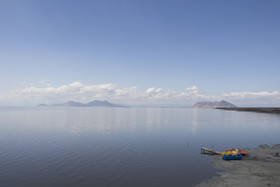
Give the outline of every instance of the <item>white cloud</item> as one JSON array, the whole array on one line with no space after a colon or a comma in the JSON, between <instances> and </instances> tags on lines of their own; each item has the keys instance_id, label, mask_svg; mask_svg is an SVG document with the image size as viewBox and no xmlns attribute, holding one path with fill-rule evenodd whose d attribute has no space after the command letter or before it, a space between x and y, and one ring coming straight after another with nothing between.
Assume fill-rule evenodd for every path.
<instances>
[{"instance_id":1,"label":"white cloud","mask_svg":"<svg viewBox=\"0 0 280 187\"><path fill-rule=\"evenodd\" d=\"M15 93L20 95L35 96L46 96L65 95L85 94L94 93L92 94L101 93L109 93L115 89L116 88L116 84L107 84L97 85L93 85L87 86L89 85L83 85L83 84L79 82L75 82L73 83L68 85L64 85L60 87L56 88L52 87L41 88L31 87L26 87L25 89L21 90L16 90Z\"/></svg>"},{"instance_id":2,"label":"white cloud","mask_svg":"<svg viewBox=\"0 0 280 187\"><path fill-rule=\"evenodd\" d=\"M162 88L152 88L154 87L147 89L146 92L148 95L154 94L158 94L158 93L162 92Z\"/></svg>"},{"instance_id":3,"label":"white cloud","mask_svg":"<svg viewBox=\"0 0 280 187\"><path fill-rule=\"evenodd\" d=\"M239 98L237 99L242 98L253 98L270 97L275 97L280 96L280 92L278 91L274 91L272 92L234 92L227 94L223 94L222 96L226 97Z\"/></svg>"},{"instance_id":4,"label":"white cloud","mask_svg":"<svg viewBox=\"0 0 280 187\"><path fill-rule=\"evenodd\" d=\"M73 83L56 87L47 86L45 87L36 87L32 86L12 91L9 95L0 95L0 103L8 102L9 100L20 103L34 105L41 103L46 103L50 104L57 103L62 103L71 100L82 102L86 103L95 99L99 99L101 100L105 99L116 103L132 105L137 104L137 105L168 104L172 104L191 105L198 101L208 100L210 101L227 100L236 104L261 104L263 105L280 104L280 91L269 92L265 91L261 92L235 92L212 96L201 93L198 87L194 86L185 88L185 91L168 90L164 92L162 88L154 88L156 87L149 88L144 91L138 90L135 86L127 88L119 88L117 84L113 84L85 85L80 82L73 82Z\"/></svg>"},{"instance_id":5,"label":"white cloud","mask_svg":"<svg viewBox=\"0 0 280 187\"><path fill-rule=\"evenodd\" d=\"M223 94L221 97L225 100L230 100L235 103L237 104L247 106L245 105L256 106L278 106L279 108L280 102L280 92L278 91L266 92L268 91L261 91L259 92L232 92L227 94Z\"/></svg>"},{"instance_id":6,"label":"white cloud","mask_svg":"<svg viewBox=\"0 0 280 187\"><path fill-rule=\"evenodd\" d=\"M198 91L198 88L195 86L190 87L186 88L186 90L191 91Z\"/></svg>"},{"instance_id":7,"label":"white cloud","mask_svg":"<svg viewBox=\"0 0 280 187\"><path fill-rule=\"evenodd\" d=\"M159 99L165 96L163 95L162 94L163 91L162 88L152 88L154 87L150 88L145 91L146 97L147 97L151 100Z\"/></svg>"}]
</instances>

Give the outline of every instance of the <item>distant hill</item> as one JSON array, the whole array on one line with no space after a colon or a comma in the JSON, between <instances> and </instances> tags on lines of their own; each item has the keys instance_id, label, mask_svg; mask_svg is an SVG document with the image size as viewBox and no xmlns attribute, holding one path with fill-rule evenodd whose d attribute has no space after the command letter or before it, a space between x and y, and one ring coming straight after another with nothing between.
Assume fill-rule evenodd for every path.
<instances>
[{"instance_id":1,"label":"distant hill","mask_svg":"<svg viewBox=\"0 0 280 187\"><path fill-rule=\"evenodd\" d=\"M58 106L75 107L122 107L122 105L115 104L111 103L106 100L102 101L98 100L94 100L94 101L84 104L79 102L71 101L66 102L66 103L50 105L42 104L37 105L41 107L48 106Z\"/></svg>"},{"instance_id":2,"label":"distant hill","mask_svg":"<svg viewBox=\"0 0 280 187\"><path fill-rule=\"evenodd\" d=\"M86 106L91 107L96 107L100 106L105 107L103 106L110 107L116 107L116 105L111 103L106 100L102 101L98 100L94 100L94 101L87 103Z\"/></svg>"},{"instance_id":3,"label":"distant hill","mask_svg":"<svg viewBox=\"0 0 280 187\"><path fill-rule=\"evenodd\" d=\"M197 102L194 106L193 104L192 108L232 108L237 107L231 103L230 103L226 101L223 100L219 102L205 102L207 101L201 102Z\"/></svg>"}]
</instances>

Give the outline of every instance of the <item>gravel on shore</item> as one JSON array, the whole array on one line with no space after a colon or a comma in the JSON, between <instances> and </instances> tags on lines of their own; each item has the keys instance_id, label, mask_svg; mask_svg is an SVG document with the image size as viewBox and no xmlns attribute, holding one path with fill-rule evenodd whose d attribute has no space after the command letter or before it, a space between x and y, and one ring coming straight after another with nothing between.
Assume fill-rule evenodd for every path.
<instances>
[{"instance_id":1,"label":"gravel on shore","mask_svg":"<svg viewBox=\"0 0 280 187\"><path fill-rule=\"evenodd\" d=\"M215 167L224 170L223 172L219 172L217 176L210 180L196 185L199 187L225 187L229 186L248 187L278 186L280 186L280 155L277 158L276 153L280 154L280 144L278 144L271 147L267 145L262 145L255 149L245 149L247 156L245 156L240 160L236 160L224 161L220 155L214 155L212 161Z\"/></svg>"}]
</instances>

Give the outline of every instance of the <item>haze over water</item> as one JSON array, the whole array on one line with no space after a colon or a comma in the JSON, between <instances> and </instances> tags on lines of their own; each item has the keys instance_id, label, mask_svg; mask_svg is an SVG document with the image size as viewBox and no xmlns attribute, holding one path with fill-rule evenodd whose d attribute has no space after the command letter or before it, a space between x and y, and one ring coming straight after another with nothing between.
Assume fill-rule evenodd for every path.
<instances>
[{"instance_id":1,"label":"haze over water","mask_svg":"<svg viewBox=\"0 0 280 187\"><path fill-rule=\"evenodd\" d=\"M207 109L175 108L83 108L38 107L34 108L0 108L0 186L144 186L192 186L212 177L217 170L211 165L211 157L207 155L200 155L201 146L222 150L234 147L244 148L249 147L256 147L260 144L274 144L279 143L280 122L280 115Z\"/></svg>"}]
</instances>

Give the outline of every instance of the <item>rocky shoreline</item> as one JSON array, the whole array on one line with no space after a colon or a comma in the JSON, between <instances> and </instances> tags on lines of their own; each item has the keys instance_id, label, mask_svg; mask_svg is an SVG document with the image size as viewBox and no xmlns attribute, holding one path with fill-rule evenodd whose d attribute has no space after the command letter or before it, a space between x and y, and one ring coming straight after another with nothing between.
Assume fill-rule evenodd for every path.
<instances>
[{"instance_id":1,"label":"rocky shoreline","mask_svg":"<svg viewBox=\"0 0 280 187\"><path fill-rule=\"evenodd\" d=\"M217 176L210 180L196 185L199 187L220 187L229 186L250 187L250 186L254 187L261 186L259 187L268 186L280 186L280 156L276 153L280 154L280 143L271 147L267 145L261 145L256 149L244 149L248 154L241 159L243 160L238 160L224 161L220 155L214 155L212 162L214 165L216 167L223 170L223 172L219 172Z\"/></svg>"}]
</instances>

